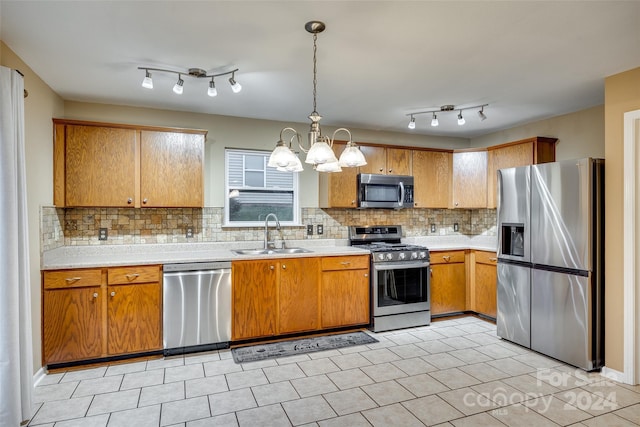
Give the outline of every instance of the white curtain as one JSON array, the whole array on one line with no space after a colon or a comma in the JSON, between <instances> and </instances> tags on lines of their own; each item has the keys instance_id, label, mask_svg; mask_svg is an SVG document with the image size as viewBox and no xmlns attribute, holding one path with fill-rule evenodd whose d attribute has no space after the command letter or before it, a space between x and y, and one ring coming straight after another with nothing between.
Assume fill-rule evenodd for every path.
<instances>
[{"instance_id":1,"label":"white curtain","mask_svg":"<svg viewBox=\"0 0 640 427\"><path fill-rule=\"evenodd\" d=\"M25 161L24 124L24 78L17 72L5 67L0 67L0 426L17 426L32 416L33 370L29 259Z\"/></svg>"}]
</instances>

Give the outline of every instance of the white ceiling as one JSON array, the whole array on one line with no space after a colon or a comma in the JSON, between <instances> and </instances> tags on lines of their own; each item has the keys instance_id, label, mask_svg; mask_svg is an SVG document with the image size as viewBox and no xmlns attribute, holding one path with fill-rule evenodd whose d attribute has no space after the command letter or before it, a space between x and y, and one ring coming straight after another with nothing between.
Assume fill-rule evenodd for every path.
<instances>
[{"instance_id":1,"label":"white ceiling","mask_svg":"<svg viewBox=\"0 0 640 427\"><path fill-rule=\"evenodd\" d=\"M604 104L604 77L640 66L640 1L197 1L0 1L0 38L65 100L130 105L308 124L307 116L312 110L312 36L303 29L307 20L322 20L328 28L318 36L318 109L323 125L471 138L521 124ZM208 80L185 77L183 96L171 92L177 76L154 72L154 90L141 88L144 73L139 66L185 70L194 66L214 73L239 68L235 78L244 88L239 94L232 93L225 77L217 79L218 97L206 96ZM430 115L416 116L416 130L407 129L408 113L433 109L449 103L461 107L487 103L487 120L480 122L475 111L464 112L468 124L458 127L455 113L441 114L438 128L429 127Z\"/></svg>"}]
</instances>

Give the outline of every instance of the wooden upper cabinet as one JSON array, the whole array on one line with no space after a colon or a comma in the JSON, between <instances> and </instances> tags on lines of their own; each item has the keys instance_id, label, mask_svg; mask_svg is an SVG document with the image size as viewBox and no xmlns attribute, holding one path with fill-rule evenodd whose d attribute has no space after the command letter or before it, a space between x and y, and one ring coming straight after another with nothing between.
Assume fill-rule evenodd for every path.
<instances>
[{"instance_id":1,"label":"wooden upper cabinet","mask_svg":"<svg viewBox=\"0 0 640 427\"><path fill-rule=\"evenodd\" d=\"M54 119L54 204L59 207L200 207L204 206L203 189L204 143L207 131L182 129L149 127L62 120Z\"/></svg>"},{"instance_id":2,"label":"wooden upper cabinet","mask_svg":"<svg viewBox=\"0 0 640 427\"><path fill-rule=\"evenodd\" d=\"M140 174L140 193L142 206L149 207L200 207L204 206L203 189L204 142L204 135L172 132L146 131L142 130L141 135Z\"/></svg>"},{"instance_id":3,"label":"wooden upper cabinet","mask_svg":"<svg viewBox=\"0 0 640 427\"><path fill-rule=\"evenodd\" d=\"M319 206L322 208L353 208L357 207L357 180L358 168L352 167L344 167L341 172L335 173L319 173ZM346 146L346 143L339 142L334 142L333 148L335 154L338 158Z\"/></svg>"},{"instance_id":4,"label":"wooden upper cabinet","mask_svg":"<svg viewBox=\"0 0 640 427\"><path fill-rule=\"evenodd\" d=\"M452 152L436 151L412 150L412 159L414 182L414 201L415 207L424 208L448 208L451 201L452 169Z\"/></svg>"},{"instance_id":5,"label":"wooden upper cabinet","mask_svg":"<svg viewBox=\"0 0 640 427\"><path fill-rule=\"evenodd\" d=\"M136 183L135 157L137 138L136 130L105 127L83 126L57 126L56 128L56 139L64 137L64 162L65 170L63 200L56 200L56 205L69 206L87 207L92 206L106 206L121 207L132 206L135 197Z\"/></svg>"},{"instance_id":6,"label":"wooden upper cabinet","mask_svg":"<svg viewBox=\"0 0 640 427\"><path fill-rule=\"evenodd\" d=\"M487 148L488 150L488 175L487 186L488 190L487 199L487 207L494 208L497 206L497 170L505 168L516 167L555 161L555 147L557 140L556 138L535 137Z\"/></svg>"},{"instance_id":7,"label":"wooden upper cabinet","mask_svg":"<svg viewBox=\"0 0 640 427\"><path fill-rule=\"evenodd\" d=\"M452 208L485 208L487 205L487 150L464 150L462 151L454 151L453 156L453 177Z\"/></svg>"},{"instance_id":8,"label":"wooden upper cabinet","mask_svg":"<svg viewBox=\"0 0 640 427\"><path fill-rule=\"evenodd\" d=\"M368 164L359 168L360 173L395 175L411 175L412 171L412 163L411 150L404 148L398 148L374 146L360 146Z\"/></svg>"}]
</instances>

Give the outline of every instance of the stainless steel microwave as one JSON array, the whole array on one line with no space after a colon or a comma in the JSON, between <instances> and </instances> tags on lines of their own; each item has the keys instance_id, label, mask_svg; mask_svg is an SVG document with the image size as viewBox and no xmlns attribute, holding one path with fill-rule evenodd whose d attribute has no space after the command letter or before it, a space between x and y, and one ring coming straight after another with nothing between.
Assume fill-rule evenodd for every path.
<instances>
[{"instance_id":1,"label":"stainless steel microwave","mask_svg":"<svg viewBox=\"0 0 640 427\"><path fill-rule=\"evenodd\" d=\"M395 175L367 174L358 174L357 178L358 194L358 208L391 208L395 209L406 208L410 208L414 206L414 180L413 176Z\"/></svg>"}]
</instances>

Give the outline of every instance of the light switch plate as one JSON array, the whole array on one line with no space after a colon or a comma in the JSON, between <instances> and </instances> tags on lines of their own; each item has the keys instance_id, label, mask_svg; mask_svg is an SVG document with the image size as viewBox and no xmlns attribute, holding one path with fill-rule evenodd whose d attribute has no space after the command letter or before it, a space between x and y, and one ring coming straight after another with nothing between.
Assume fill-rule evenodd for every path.
<instances>
[{"instance_id":1,"label":"light switch plate","mask_svg":"<svg viewBox=\"0 0 640 427\"><path fill-rule=\"evenodd\" d=\"M317 227L317 233L318 235L322 235L323 233L323 226L322 224L318 224Z\"/></svg>"},{"instance_id":2,"label":"light switch plate","mask_svg":"<svg viewBox=\"0 0 640 427\"><path fill-rule=\"evenodd\" d=\"M311 236L312 234L313 236L313 226L312 224L308 224L307 227L307 235Z\"/></svg>"},{"instance_id":3,"label":"light switch plate","mask_svg":"<svg viewBox=\"0 0 640 427\"><path fill-rule=\"evenodd\" d=\"M459 225L458 223L454 223L453 227L453 231L456 232L460 231L459 230Z\"/></svg>"},{"instance_id":4,"label":"light switch plate","mask_svg":"<svg viewBox=\"0 0 640 427\"><path fill-rule=\"evenodd\" d=\"M187 227L186 232L186 238L193 238L194 236L194 234L193 227Z\"/></svg>"},{"instance_id":5,"label":"light switch plate","mask_svg":"<svg viewBox=\"0 0 640 427\"><path fill-rule=\"evenodd\" d=\"M108 238L108 229L106 228L99 228L99 235L98 239L102 241L106 241Z\"/></svg>"},{"instance_id":6,"label":"light switch plate","mask_svg":"<svg viewBox=\"0 0 640 427\"><path fill-rule=\"evenodd\" d=\"M435 224L431 224L430 227L430 231L431 233L435 233L436 231L436 226Z\"/></svg>"}]
</instances>

